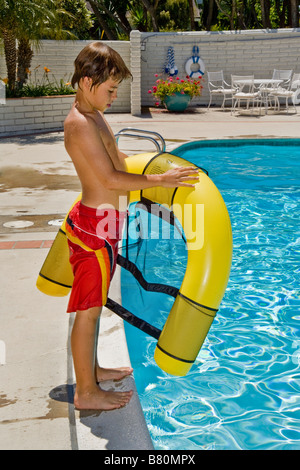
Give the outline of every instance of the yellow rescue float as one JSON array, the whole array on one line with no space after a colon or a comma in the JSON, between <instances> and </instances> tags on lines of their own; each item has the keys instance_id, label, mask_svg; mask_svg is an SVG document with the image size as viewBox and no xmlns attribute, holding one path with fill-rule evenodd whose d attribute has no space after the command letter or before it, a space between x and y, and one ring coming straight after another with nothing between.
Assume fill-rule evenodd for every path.
<instances>
[{"instance_id":1,"label":"yellow rescue float","mask_svg":"<svg viewBox=\"0 0 300 470\"><path fill-rule=\"evenodd\" d=\"M172 211L182 225L186 239L188 255L185 275L163 329L159 336L154 358L159 367L170 374L181 376L186 375L194 362L205 339L221 302L228 283L232 257L232 236L230 220L226 206L220 193L205 171L199 168L199 180L193 188L186 187L172 188L154 187L146 190L130 192L130 203L138 201L147 201L165 206ZM37 288L48 295L60 296L67 295L72 287L73 276L68 257L69 252L64 229L65 221L61 227L38 276ZM191 166L190 162L169 153L148 153L127 157L126 162L128 172L142 174L158 174L178 166Z\"/></svg>"}]
</instances>

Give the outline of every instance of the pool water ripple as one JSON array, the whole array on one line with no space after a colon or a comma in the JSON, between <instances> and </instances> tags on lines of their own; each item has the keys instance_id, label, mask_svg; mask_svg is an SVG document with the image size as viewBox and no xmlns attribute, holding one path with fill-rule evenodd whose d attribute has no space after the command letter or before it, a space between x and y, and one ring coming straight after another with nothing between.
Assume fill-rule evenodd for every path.
<instances>
[{"instance_id":1,"label":"pool water ripple","mask_svg":"<svg viewBox=\"0 0 300 470\"><path fill-rule=\"evenodd\" d=\"M138 391L148 426L156 449L208 450L213 449L300 449L300 361L299 306L300 302L299 285L299 181L300 141L294 143L281 141L281 145L258 141L224 146L220 144L183 146L175 153L207 169L224 198L231 218L233 234L233 261L229 283L220 308L194 365L187 377L172 377L157 368L153 358L156 341L130 326L126 326L126 333ZM123 305L130 310L134 304L138 312L143 311L150 322L156 322L161 329L174 300L162 294L143 294L127 273L121 274L126 281L126 293L123 297ZM180 245L163 241L153 248L158 264L148 267L148 275L158 282L180 285L185 270L186 254L181 252Z\"/></svg>"}]
</instances>

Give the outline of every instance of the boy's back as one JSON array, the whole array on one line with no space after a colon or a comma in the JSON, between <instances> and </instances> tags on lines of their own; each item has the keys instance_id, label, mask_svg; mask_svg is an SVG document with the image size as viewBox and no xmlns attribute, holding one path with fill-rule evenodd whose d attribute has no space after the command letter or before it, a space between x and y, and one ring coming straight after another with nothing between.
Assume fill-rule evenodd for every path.
<instances>
[{"instance_id":1,"label":"boy's back","mask_svg":"<svg viewBox=\"0 0 300 470\"><path fill-rule=\"evenodd\" d=\"M110 79L108 82L100 85L94 94L96 98L90 96L89 84L82 83L82 90L78 90L76 100L68 116L65 121L65 146L73 162L82 186L82 201L85 205L95 208L107 205L119 210L119 201L122 201L121 196L125 197L128 191L119 189L110 189L107 178L112 170L126 171L124 160L124 156L118 150L114 136L101 110L93 108L97 101L97 94L109 95L107 99L103 100L103 111L116 98L118 83ZM110 103L106 103L109 99Z\"/></svg>"}]
</instances>

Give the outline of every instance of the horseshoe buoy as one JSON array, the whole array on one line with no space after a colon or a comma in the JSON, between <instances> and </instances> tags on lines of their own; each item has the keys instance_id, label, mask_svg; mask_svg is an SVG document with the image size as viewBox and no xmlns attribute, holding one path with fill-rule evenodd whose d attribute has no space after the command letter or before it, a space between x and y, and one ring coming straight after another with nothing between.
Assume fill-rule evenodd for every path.
<instances>
[{"instance_id":1,"label":"horseshoe buoy","mask_svg":"<svg viewBox=\"0 0 300 470\"><path fill-rule=\"evenodd\" d=\"M193 49L193 56L188 59L185 65L185 70L187 74L190 78L195 78L195 79L199 78L203 76L205 71L205 65L203 61L198 54L200 49L196 46L194 46Z\"/></svg>"}]
</instances>

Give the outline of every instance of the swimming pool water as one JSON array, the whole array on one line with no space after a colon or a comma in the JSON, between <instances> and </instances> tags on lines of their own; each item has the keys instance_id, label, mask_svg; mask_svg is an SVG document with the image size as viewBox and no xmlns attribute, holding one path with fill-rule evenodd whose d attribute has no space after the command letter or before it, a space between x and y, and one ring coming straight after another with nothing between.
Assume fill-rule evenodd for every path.
<instances>
[{"instance_id":1,"label":"swimming pool water","mask_svg":"<svg viewBox=\"0 0 300 470\"><path fill-rule=\"evenodd\" d=\"M173 153L205 168L223 196L231 219L233 235L233 262L228 286L219 310L195 363L186 377L174 377L163 372L155 363L153 357L156 340L129 325L125 325L130 356L139 395L153 443L157 450L245 449L300 449L300 396L299 223L300 140L283 140L262 140L195 142L178 147ZM166 240L146 240L145 250L151 250L151 257L140 256L151 282L161 282L179 286L185 270L186 256L184 244L177 240L170 242ZM143 293L131 275L122 269L122 300L124 307L141 314L161 329L174 300L163 294Z\"/></svg>"}]
</instances>

